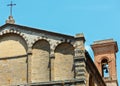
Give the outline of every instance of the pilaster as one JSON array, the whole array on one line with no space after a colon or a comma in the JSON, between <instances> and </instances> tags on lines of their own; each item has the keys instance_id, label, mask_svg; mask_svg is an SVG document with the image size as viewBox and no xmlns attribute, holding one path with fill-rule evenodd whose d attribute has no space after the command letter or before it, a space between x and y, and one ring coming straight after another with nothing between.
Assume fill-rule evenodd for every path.
<instances>
[{"instance_id":1,"label":"pilaster","mask_svg":"<svg viewBox=\"0 0 120 86\"><path fill-rule=\"evenodd\" d=\"M28 49L27 55L28 53L27 60L27 72L28 70L27 74L28 78L27 76L27 83L30 84L31 82L31 60L32 54L32 50L33 49L29 48Z\"/></svg>"},{"instance_id":2,"label":"pilaster","mask_svg":"<svg viewBox=\"0 0 120 86\"><path fill-rule=\"evenodd\" d=\"M50 55L50 81L54 81L54 61L55 57L54 52L53 50Z\"/></svg>"},{"instance_id":3,"label":"pilaster","mask_svg":"<svg viewBox=\"0 0 120 86\"><path fill-rule=\"evenodd\" d=\"M85 75L86 73L86 69L85 58L85 51L84 44L85 40L83 34L77 34L76 37L75 48L74 52L75 52L74 62L75 74L75 79L76 79L86 80L85 76L86 77ZM79 82L77 86L79 86L80 83ZM84 82L84 84L85 84L85 83Z\"/></svg>"}]
</instances>

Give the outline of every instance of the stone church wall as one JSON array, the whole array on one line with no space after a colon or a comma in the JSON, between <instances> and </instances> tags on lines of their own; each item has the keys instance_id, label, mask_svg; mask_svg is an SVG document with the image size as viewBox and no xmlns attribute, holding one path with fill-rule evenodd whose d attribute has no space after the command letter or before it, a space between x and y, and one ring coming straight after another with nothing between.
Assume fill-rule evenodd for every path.
<instances>
[{"instance_id":1,"label":"stone church wall","mask_svg":"<svg viewBox=\"0 0 120 86\"><path fill-rule=\"evenodd\" d=\"M39 86L86 86L87 80L89 76L87 76L86 71L87 73L86 68L90 66L86 66L86 59L90 56L86 56L84 44L85 40L83 34L79 34L74 37L75 36L70 36L62 34L55 33L41 30L38 30L33 28L23 27L25 26L13 25L9 24L0 28L0 86L14 86L18 85L18 86L22 85ZM96 85L99 86L101 85Z\"/></svg>"}]
</instances>

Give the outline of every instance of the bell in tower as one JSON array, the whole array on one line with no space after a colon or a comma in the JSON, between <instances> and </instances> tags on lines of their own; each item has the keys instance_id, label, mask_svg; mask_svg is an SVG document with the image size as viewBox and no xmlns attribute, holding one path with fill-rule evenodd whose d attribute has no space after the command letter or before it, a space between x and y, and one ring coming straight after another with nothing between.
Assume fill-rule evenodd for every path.
<instances>
[{"instance_id":1,"label":"bell in tower","mask_svg":"<svg viewBox=\"0 0 120 86\"><path fill-rule=\"evenodd\" d=\"M108 61L105 59L103 59L101 65L102 63L101 67L102 65L102 76L105 77L109 77L109 73L108 69L109 71L108 66Z\"/></svg>"}]
</instances>

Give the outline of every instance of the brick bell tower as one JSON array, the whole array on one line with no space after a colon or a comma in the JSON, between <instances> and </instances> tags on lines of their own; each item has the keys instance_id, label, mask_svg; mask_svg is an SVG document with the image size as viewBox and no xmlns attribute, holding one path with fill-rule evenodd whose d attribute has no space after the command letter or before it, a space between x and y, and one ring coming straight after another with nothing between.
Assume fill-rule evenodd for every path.
<instances>
[{"instance_id":1,"label":"brick bell tower","mask_svg":"<svg viewBox=\"0 0 120 86\"><path fill-rule=\"evenodd\" d=\"M116 62L116 53L118 50L117 42L112 39L108 39L108 40L95 41L91 46L94 53L94 60L95 64L104 80L106 84L106 86L118 86L117 77Z\"/></svg>"}]
</instances>

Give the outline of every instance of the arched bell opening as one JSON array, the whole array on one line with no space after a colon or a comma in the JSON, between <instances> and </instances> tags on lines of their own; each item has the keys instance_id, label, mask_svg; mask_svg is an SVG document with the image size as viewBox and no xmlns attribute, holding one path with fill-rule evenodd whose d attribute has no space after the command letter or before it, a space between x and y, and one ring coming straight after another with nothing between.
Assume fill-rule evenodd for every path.
<instances>
[{"instance_id":1,"label":"arched bell opening","mask_svg":"<svg viewBox=\"0 0 120 86\"><path fill-rule=\"evenodd\" d=\"M102 77L105 77L103 78L108 77L109 77L109 69L108 60L107 59L103 59L101 62L102 72Z\"/></svg>"}]
</instances>

